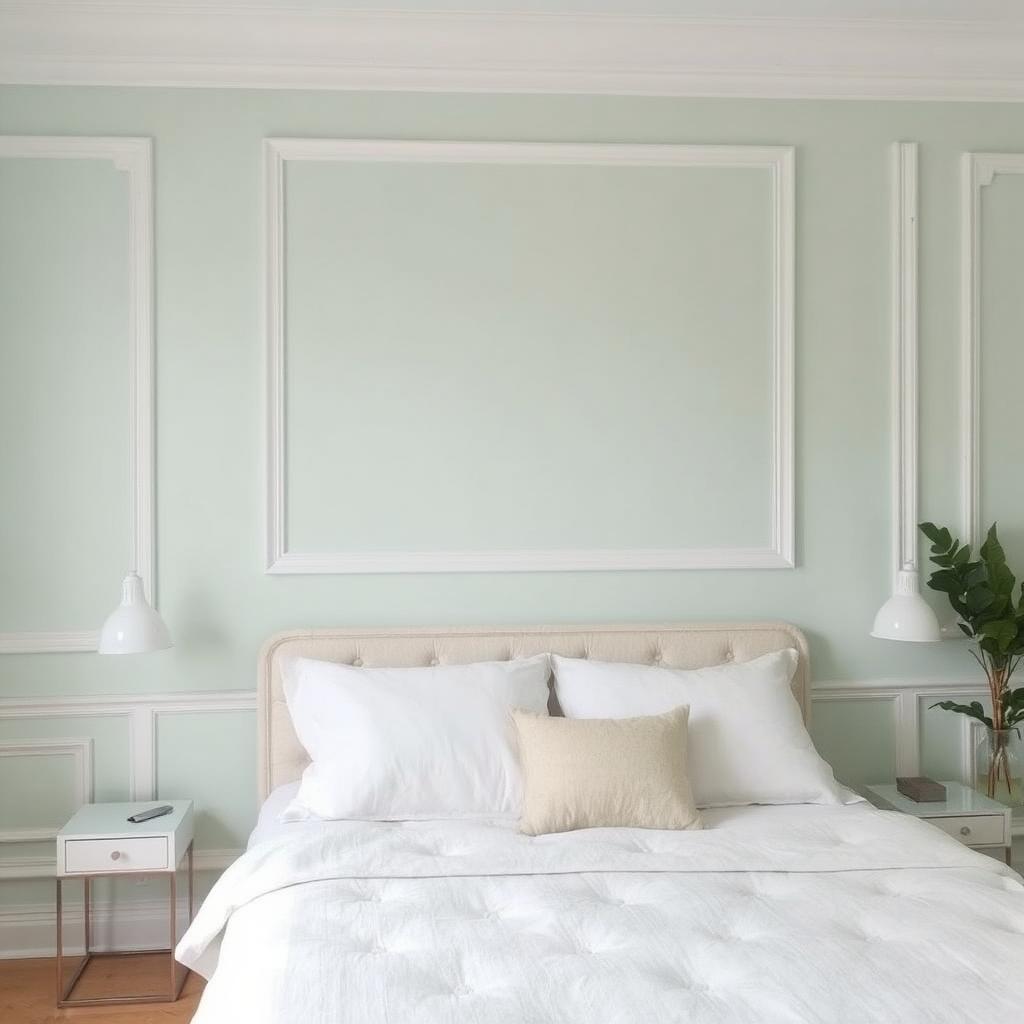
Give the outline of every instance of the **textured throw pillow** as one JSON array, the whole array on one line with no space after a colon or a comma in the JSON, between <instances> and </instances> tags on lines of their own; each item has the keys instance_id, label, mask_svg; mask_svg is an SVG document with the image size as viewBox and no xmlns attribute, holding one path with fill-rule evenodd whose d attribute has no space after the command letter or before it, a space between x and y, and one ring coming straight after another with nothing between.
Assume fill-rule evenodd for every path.
<instances>
[{"instance_id":1,"label":"textured throw pillow","mask_svg":"<svg viewBox=\"0 0 1024 1024\"><path fill-rule=\"evenodd\" d=\"M696 829L702 826L686 774L686 733L689 708L682 706L661 715L611 720L578 720L550 717L517 708L511 712L517 731L524 786L521 832L534 835L595 827L633 827L667 829Z\"/></svg>"}]
</instances>

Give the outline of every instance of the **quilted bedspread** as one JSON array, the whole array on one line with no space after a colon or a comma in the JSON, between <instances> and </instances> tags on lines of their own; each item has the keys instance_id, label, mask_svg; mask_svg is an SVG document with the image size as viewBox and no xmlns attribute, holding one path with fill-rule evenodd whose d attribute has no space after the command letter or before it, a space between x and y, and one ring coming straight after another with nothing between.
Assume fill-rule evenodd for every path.
<instances>
[{"instance_id":1,"label":"quilted bedspread","mask_svg":"<svg viewBox=\"0 0 1024 1024\"><path fill-rule=\"evenodd\" d=\"M177 949L177 958L210 978L193 1024L562 1024L649 1022L824 1022L904 1024L1018 1024L1024 1020L1024 885L1015 873L919 821L859 804L845 807L749 808L705 812L706 829L694 833L602 828L531 839L500 822L312 822L259 843L224 872Z\"/></svg>"}]
</instances>

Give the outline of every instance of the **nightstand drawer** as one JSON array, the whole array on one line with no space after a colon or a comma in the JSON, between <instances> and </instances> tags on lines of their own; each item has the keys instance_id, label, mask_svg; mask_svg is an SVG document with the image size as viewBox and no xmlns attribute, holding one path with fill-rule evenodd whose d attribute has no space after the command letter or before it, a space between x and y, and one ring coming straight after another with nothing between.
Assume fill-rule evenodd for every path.
<instances>
[{"instance_id":1,"label":"nightstand drawer","mask_svg":"<svg viewBox=\"0 0 1024 1024\"><path fill-rule=\"evenodd\" d=\"M950 835L969 846L1004 845L1009 841L1006 835L1005 817L996 815L966 815L929 818L930 823L942 829Z\"/></svg>"},{"instance_id":2,"label":"nightstand drawer","mask_svg":"<svg viewBox=\"0 0 1024 1024\"><path fill-rule=\"evenodd\" d=\"M65 840L65 868L67 873L98 873L124 871L165 870L168 866L167 837L160 836L134 838Z\"/></svg>"}]
</instances>

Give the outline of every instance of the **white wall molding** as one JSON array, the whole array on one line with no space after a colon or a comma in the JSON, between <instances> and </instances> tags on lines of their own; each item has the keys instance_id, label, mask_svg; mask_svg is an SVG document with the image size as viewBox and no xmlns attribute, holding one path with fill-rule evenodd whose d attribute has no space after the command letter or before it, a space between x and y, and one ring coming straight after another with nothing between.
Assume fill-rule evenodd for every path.
<instances>
[{"instance_id":1,"label":"white wall molding","mask_svg":"<svg viewBox=\"0 0 1024 1024\"><path fill-rule=\"evenodd\" d=\"M818 690L812 687L812 705L819 703L862 702L888 702L892 720L893 731L896 738L892 765L895 775L909 774L908 767L916 757L917 746L908 753L904 751L902 739L910 730L907 722L905 692L898 690L892 690L881 687L861 687L845 689L835 688Z\"/></svg>"},{"instance_id":2,"label":"white wall molding","mask_svg":"<svg viewBox=\"0 0 1024 1024\"><path fill-rule=\"evenodd\" d=\"M133 566L144 580L151 602L157 603L154 558L153 331L153 243L152 144L148 138L49 136L0 136L0 159L70 159L108 160L128 177L127 286L128 322L129 454L130 566L117 566L118 576ZM55 630L42 632L0 632L0 653L14 654L95 651L98 645L98 631ZM0 7L0 26L4 18Z\"/></svg>"},{"instance_id":3,"label":"white wall molding","mask_svg":"<svg viewBox=\"0 0 1024 1024\"><path fill-rule=\"evenodd\" d=\"M0 654L66 653L90 651L96 651L98 644L98 631L55 631L39 632L16 631L12 632L0 632Z\"/></svg>"},{"instance_id":4,"label":"white wall molding","mask_svg":"<svg viewBox=\"0 0 1024 1024\"><path fill-rule=\"evenodd\" d=\"M148 779L152 798L156 799L160 792L159 769L159 725L161 717L200 714L224 714L256 710L255 694L248 692L241 693L225 692L226 693L207 695L202 701L187 697L181 700L167 699L146 709L148 720L146 729L143 734L145 738L140 756L148 761L149 769Z\"/></svg>"},{"instance_id":5,"label":"white wall molding","mask_svg":"<svg viewBox=\"0 0 1024 1024\"><path fill-rule=\"evenodd\" d=\"M906 610L907 602L920 597L918 519L919 451L919 408L918 259L919 255L918 144L900 141L891 146L891 324L892 380L891 411L892 443L891 463L892 593L876 614L870 635L882 639L907 639L908 621L911 634L924 631L917 639L940 638L941 629L932 614L932 622ZM959 636L959 630L945 630Z\"/></svg>"},{"instance_id":6,"label":"white wall molding","mask_svg":"<svg viewBox=\"0 0 1024 1024\"><path fill-rule=\"evenodd\" d=\"M166 948L169 917L169 898L124 899L94 898L91 913L91 945L94 951L105 952ZM55 956L56 903L52 900L27 904L11 904L0 907L0 959ZM76 886L70 883L65 885L66 901L63 914L65 930L65 952L80 953L84 922L80 904L75 902ZM178 911L179 930L187 919L187 899L179 882ZM209 879L198 880L195 904L197 912L208 891ZM161 883L167 891L167 880L162 878Z\"/></svg>"},{"instance_id":7,"label":"white wall molding","mask_svg":"<svg viewBox=\"0 0 1024 1024\"><path fill-rule=\"evenodd\" d=\"M148 899L117 905L107 901L94 902L91 915L93 930L92 946L95 951L106 952L166 947L169 909L168 900ZM0 908L0 933L4 936L0 946L0 959L55 956L56 914L53 901L46 903L11 905ZM81 909L73 905L63 913L68 944L66 952L81 952L81 937L84 925ZM75 945L75 935L79 944Z\"/></svg>"},{"instance_id":8,"label":"white wall molding","mask_svg":"<svg viewBox=\"0 0 1024 1024\"><path fill-rule=\"evenodd\" d=\"M982 329L981 321L982 235L982 190L993 183L998 174L1024 174L1024 153L967 152L962 155L961 182L961 470L962 527L964 543L981 542L981 432L980 417L981 405L980 384Z\"/></svg>"},{"instance_id":9,"label":"white wall molding","mask_svg":"<svg viewBox=\"0 0 1024 1024\"><path fill-rule=\"evenodd\" d=\"M815 702L888 701L891 707L896 736L895 769L901 774L916 774L919 770L920 720L928 703L955 695L976 696L988 691L976 678L925 678L895 677L853 680L820 680L813 684L812 697ZM142 720L154 725L161 714L245 711L255 710L255 694L251 691L221 691L154 695L117 694L94 697L24 697L0 699L0 718L87 717L91 715L125 715L130 724ZM99 943L105 949L132 949L158 944L166 929L166 900L149 900L96 908ZM52 903L0 907L0 958L53 955L54 912ZM54 878L56 865L53 854L0 858L0 882ZM198 873L222 871L244 851L239 849L197 850L194 864ZM964 719L961 734L964 779L969 778L973 748L968 719ZM143 736L137 747L155 757L154 741ZM77 740L24 741L31 744L82 742ZM1024 821L1014 825L1014 836L1024 836ZM30 836L26 834L16 841L34 841L45 836Z\"/></svg>"},{"instance_id":10,"label":"white wall molding","mask_svg":"<svg viewBox=\"0 0 1024 1024\"><path fill-rule=\"evenodd\" d=\"M127 769L127 786L128 798L132 800L147 799L152 787L147 784L146 770L140 771L131 750L137 745L133 717L134 713L129 701L99 697L95 698L0 698L0 720L25 718L42 720L61 717L102 718L124 719L127 724L130 754Z\"/></svg>"},{"instance_id":11,"label":"white wall molding","mask_svg":"<svg viewBox=\"0 0 1024 1024\"><path fill-rule=\"evenodd\" d=\"M893 396L893 464L894 594L900 571L917 571L918 533L917 497L918 485L918 148L916 143L895 143L892 148L892 280Z\"/></svg>"},{"instance_id":12,"label":"white wall molding","mask_svg":"<svg viewBox=\"0 0 1024 1024\"><path fill-rule=\"evenodd\" d=\"M786 569L795 565L794 486L794 351L795 186L793 150L789 147L735 146L431 142L284 138L264 140L267 369L266 572L276 574L732 569ZM285 168L287 161L361 161L415 163L560 164L761 169L768 174L771 188L773 277L772 300L772 453L769 544L766 548L722 548L403 552L290 552L287 546L287 502L285 372Z\"/></svg>"},{"instance_id":13,"label":"white wall molding","mask_svg":"<svg viewBox=\"0 0 1024 1024\"><path fill-rule=\"evenodd\" d=\"M130 714L133 710L170 709L185 711L220 710L254 710L256 705L255 690L222 690L218 691L186 691L179 693L138 694L120 693L89 696L82 695L26 696L0 697L0 718L32 718L89 716L99 714Z\"/></svg>"},{"instance_id":14,"label":"white wall molding","mask_svg":"<svg viewBox=\"0 0 1024 1024\"><path fill-rule=\"evenodd\" d=\"M879 677L870 679L852 680L817 680L812 685L812 692L815 696L835 691L855 693L860 692L915 690L924 693L945 693L988 692L986 685L976 677L944 677L940 678L902 677Z\"/></svg>"},{"instance_id":15,"label":"white wall molding","mask_svg":"<svg viewBox=\"0 0 1024 1024\"><path fill-rule=\"evenodd\" d=\"M50 841L54 839L57 831L56 827L48 828L41 827L37 828L25 827L27 828L11 828L0 831L0 844L18 844Z\"/></svg>"},{"instance_id":16,"label":"white wall molding","mask_svg":"<svg viewBox=\"0 0 1024 1024\"><path fill-rule=\"evenodd\" d=\"M55 718L118 718L125 721L128 732L128 762L125 766L128 798L133 801L151 800L157 797L157 725L160 714L255 712L256 692L228 690L144 695L124 694L88 696L18 697L0 698L0 721L11 719L45 720ZM56 857L33 855L0 858L0 880L54 877ZM44 739L0 742L0 757L8 746L16 752L56 745L77 745L88 751L88 774L83 776L83 797L78 803L92 800L92 739L79 737L67 740ZM196 850L196 870L220 870L236 858L240 850ZM56 830L23 829L16 827L0 832L0 843L26 843L53 839Z\"/></svg>"},{"instance_id":17,"label":"white wall molding","mask_svg":"<svg viewBox=\"0 0 1024 1024\"><path fill-rule=\"evenodd\" d=\"M920 762L922 719L926 701L930 704L945 699L965 696L974 697L987 695L987 687L975 678L966 679L954 678L942 679L891 678L846 681L840 680L826 680L814 682L812 686L812 703L829 702L887 700L892 702L895 743L894 753L896 774L911 776L920 774L921 768ZM960 740L961 781L969 783L970 754L963 748L966 734Z\"/></svg>"},{"instance_id":18,"label":"white wall molding","mask_svg":"<svg viewBox=\"0 0 1024 1024\"><path fill-rule=\"evenodd\" d=\"M0 759L28 757L63 757L72 759L73 769L73 784L72 805L76 809L93 800L93 744L91 738L44 738L40 739L6 740L0 741ZM56 837L58 826L50 828L5 828L0 831L0 844L17 843L27 843L52 840Z\"/></svg>"},{"instance_id":19,"label":"white wall molding","mask_svg":"<svg viewBox=\"0 0 1024 1024\"><path fill-rule=\"evenodd\" d=\"M279 8L231 4L149 4L143 0L81 4L65 0L1 0L0 5L0 81L9 83L431 91L901 99L1024 100L1024 25L1019 21L760 17L738 18L684 18L629 15L380 11Z\"/></svg>"},{"instance_id":20,"label":"white wall molding","mask_svg":"<svg viewBox=\"0 0 1024 1024\"><path fill-rule=\"evenodd\" d=\"M587 551L570 549L496 551L482 551L301 553L285 552L268 564L267 573L280 575L325 574L462 572L466 573L489 572L606 571L626 570L639 571L675 570L777 569L792 568L793 562L770 548L727 548L647 549L604 549Z\"/></svg>"}]
</instances>

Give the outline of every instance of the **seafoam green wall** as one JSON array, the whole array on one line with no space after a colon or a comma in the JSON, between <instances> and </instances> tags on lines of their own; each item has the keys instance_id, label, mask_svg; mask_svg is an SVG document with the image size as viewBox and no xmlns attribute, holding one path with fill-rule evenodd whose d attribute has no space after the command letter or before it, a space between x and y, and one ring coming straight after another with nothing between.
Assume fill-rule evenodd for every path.
<instances>
[{"instance_id":1,"label":"seafoam green wall","mask_svg":"<svg viewBox=\"0 0 1024 1024\"><path fill-rule=\"evenodd\" d=\"M155 141L156 481L158 600L177 645L161 655L116 659L87 654L0 655L0 698L252 689L257 648L272 631L298 626L787 618L809 634L814 677L855 686L885 680L976 680L963 645L919 647L870 640L870 620L891 586L889 148L896 139L921 143L922 514L956 524L960 507L960 155L965 151L1024 151L1024 109L1016 105L32 88L0 89L0 134L131 135ZM285 136L448 140L786 145L796 149L796 569L749 571L272 576L264 573L264 399L262 139ZM428 168L391 167L394 188L325 164L289 168L289 387L290 527L305 544L359 549L403 530L402 544L509 547L611 544L629 548L702 543L760 543L766 459L765 210L757 179L707 176L704 204L666 177L647 186L597 179L569 210L559 176L432 178ZM0 372L4 517L0 631L102 621L125 567L124 328L109 315L123 300L123 182L112 169L68 163L41 168L0 164L0 250L6 262L27 251L37 276L23 283L5 261ZM1024 177L999 177L984 193L982 518L999 517L1012 554L1024 565L1018 417ZM251 711L156 716L160 796L194 796L205 812L201 845L223 851L242 845L255 808ZM726 399L708 403L682 379L678 351L623 348L621 325L587 317L588 285L605 299L617 265L583 229L618 193L628 214L608 229L635 245L640 222L660 249L630 265L628 313L653 320L646 339L698 322L722 349L702 349ZM822 701L815 737L851 782L892 777L900 734L892 699ZM562 500L552 500L560 463L539 464L546 438L593 459L576 387L599 390L612 377L633 389L604 422L611 457ZM1 721L3 738L93 736L97 796L125 794L125 737L101 720L17 720ZM389 457L431 409L426 393L436 390L439 435L452 443L425 472L426 447L395 477ZM923 768L948 776L959 765L958 730L921 708ZM488 192L516 203L547 195L559 240L556 252L538 252L537 223L488 205ZM492 393L515 436L508 451L481 398L482 432L463 427L486 374L482 351L503 367ZM532 269L521 324L487 323L487 308L515 267ZM374 351L389 359L410 402L368 393L361 375ZM687 238L730 257L719 267L687 263ZM490 210L503 245L500 253L472 249ZM430 317L427 269L444 285L445 317ZM466 519L464 494L483 479L489 488L479 516ZM488 457L496 448L514 469L497 475ZM453 331L453 305L473 320ZM19 814L9 791L0 808ZM466 389L451 383L468 366Z\"/></svg>"}]
</instances>

